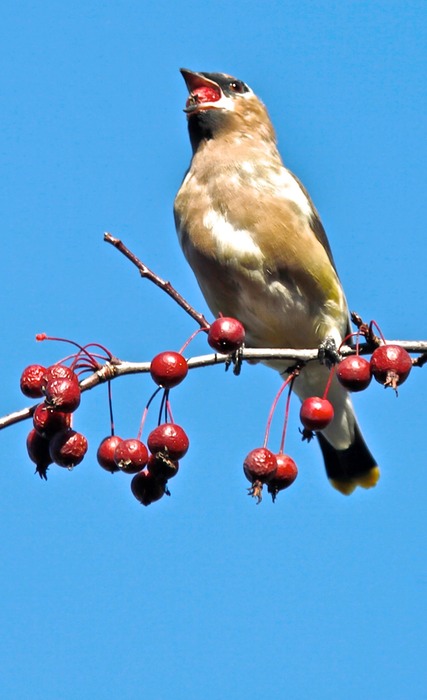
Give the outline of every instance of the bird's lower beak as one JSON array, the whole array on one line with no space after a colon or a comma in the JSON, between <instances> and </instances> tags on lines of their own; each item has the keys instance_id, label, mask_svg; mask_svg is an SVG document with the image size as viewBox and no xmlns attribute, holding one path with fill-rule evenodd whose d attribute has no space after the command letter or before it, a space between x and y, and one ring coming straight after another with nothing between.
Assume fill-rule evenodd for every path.
<instances>
[{"instance_id":1,"label":"bird's lower beak","mask_svg":"<svg viewBox=\"0 0 427 700\"><path fill-rule=\"evenodd\" d=\"M204 109L209 109L214 107L214 103L220 100L222 96L222 92L218 84L199 73L191 71L187 69L179 69L186 83L189 94L184 111L188 114Z\"/></svg>"}]
</instances>

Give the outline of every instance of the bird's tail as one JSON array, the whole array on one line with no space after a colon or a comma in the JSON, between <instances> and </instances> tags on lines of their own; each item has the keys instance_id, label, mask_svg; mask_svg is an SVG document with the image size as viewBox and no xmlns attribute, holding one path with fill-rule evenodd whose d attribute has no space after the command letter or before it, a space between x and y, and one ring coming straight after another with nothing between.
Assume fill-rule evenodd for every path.
<instances>
[{"instance_id":1,"label":"bird's tail","mask_svg":"<svg viewBox=\"0 0 427 700\"><path fill-rule=\"evenodd\" d=\"M358 425L355 420L354 429L354 440L347 449L336 449L320 431L317 435L323 456L327 475L331 483L337 490L346 495L350 495L358 485L366 489L375 486L379 479L380 473L379 468L365 442Z\"/></svg>"}]
</instances>

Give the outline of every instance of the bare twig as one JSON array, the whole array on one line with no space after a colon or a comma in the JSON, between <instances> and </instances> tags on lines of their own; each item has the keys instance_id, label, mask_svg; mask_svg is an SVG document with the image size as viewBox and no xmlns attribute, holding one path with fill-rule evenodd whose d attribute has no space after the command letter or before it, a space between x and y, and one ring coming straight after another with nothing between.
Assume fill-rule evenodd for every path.
<instances>
[{"instance_id":1,"label":"bare twig","mask_svg":"<svg viewBox=\"0 0 427 700\"><path fill-rule=\"evenodd\" d=\"M104 235L104 241L111 244L116 248L136 266L140 273L141 277L148 279L170 296L181 308L197 322L202 329L208 330L210 325L204 316L193 308L175 289L170 283L164 280L152 271L133 253L126 247L120 239L114 237L107 231Z\"/></svg>"}]
</instances>

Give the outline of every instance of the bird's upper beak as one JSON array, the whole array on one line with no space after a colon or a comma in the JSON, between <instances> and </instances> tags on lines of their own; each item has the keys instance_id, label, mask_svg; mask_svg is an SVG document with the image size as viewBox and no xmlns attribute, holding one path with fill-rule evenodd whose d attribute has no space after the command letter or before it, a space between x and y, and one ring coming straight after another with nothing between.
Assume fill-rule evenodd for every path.
<instances>
[{"instance_id":1,"label":"bird's upper beak","mask_svg":"<svg viewBox=\"0 0 427 700\"><path fill-rule=\"evenodd\" d=\"M201 110L211 109L215 107L214 103L219 101L223 95L222 91L218 84L212 80L207 78L202 74L181 68L180 71L186 83L189 93L189 98L187 99L186 106L184 110L188 115Z\"/></svg>"}]
</instances>

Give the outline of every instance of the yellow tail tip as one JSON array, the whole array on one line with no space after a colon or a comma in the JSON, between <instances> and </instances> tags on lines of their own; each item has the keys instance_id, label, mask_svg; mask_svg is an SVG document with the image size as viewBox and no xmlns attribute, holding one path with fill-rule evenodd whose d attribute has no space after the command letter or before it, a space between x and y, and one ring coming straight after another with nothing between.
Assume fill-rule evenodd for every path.
<instances>
[{"instance_id":1,"label":"yellow tail tip","mask_svg":"<svg viewBox=\"0 0 427 700\"><path fill-rule=\"evenodd\" d=\"M380 476L380 470L378 466L375 466L366 473L353 479L346 480L332 479L330 481L331 485L342 494L349 495L355 490L357 486L367 489L374 487L378 483Z\"/></svg>"}]
</instances>

